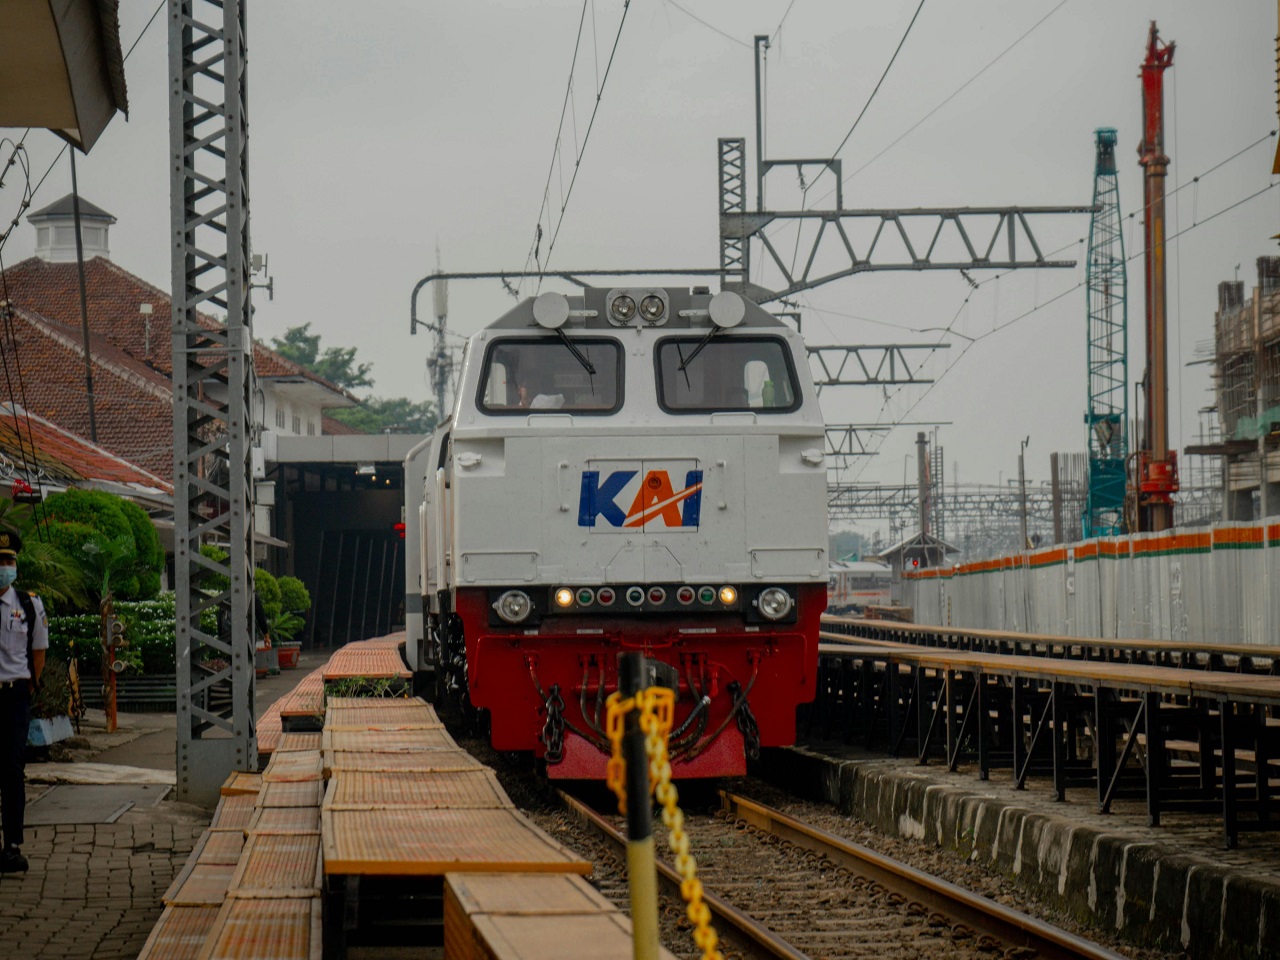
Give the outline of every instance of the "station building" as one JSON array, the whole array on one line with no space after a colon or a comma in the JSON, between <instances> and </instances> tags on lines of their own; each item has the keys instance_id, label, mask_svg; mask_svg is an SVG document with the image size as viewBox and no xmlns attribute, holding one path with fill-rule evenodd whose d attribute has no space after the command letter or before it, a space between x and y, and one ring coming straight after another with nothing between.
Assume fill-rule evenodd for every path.
<instances>
[{"instance_id":1,"label":"station building","mask_svg":"<svg viewBox=\"0 0 1280 960\"><path fill-rule=\"evenodd\" d=\"M110 260L110 229L116 217L81 197L80 204L85 300L95 416L90 420L73 203L70 194L27 217L37 234L35 255L6 268L0 293L13 314L3 341L12 354L9 385L0 382L0 441L8 424L13 450L0 446L0 478L10 483L20 478L45 495L70 485L112 488L147 508L171 556L173 547L173 443L171 301L169 294ZM331 410L358 405L357 397L255 341L259 433L253 457L257 482L256 555L260 564L275 573L299 576L312 592L313 607L304 639L309 645L328 646L390 630L402 622L403 542L396 526L402 517L402 456L420 437L363 434L328 415ZM19 439L30 449L26 416L29 412L38 461L56 436L69 438L77 453L51 471L26 462ZM113 471L132 480L124 485L91 474Z\"/></svg>"}]
</instances>

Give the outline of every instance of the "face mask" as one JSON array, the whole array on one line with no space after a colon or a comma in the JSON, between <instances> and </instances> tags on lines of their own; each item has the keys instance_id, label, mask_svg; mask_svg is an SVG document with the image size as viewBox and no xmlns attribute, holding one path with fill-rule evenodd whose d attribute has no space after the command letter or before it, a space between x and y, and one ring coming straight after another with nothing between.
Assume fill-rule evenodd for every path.
<instances>
[{"instance_id":1,"label":"face mask","mask_svg":"<svg viewBox=\"0 0 1280 960\"><path fill-rule=\"evenodd\" d=\"M5 590L15 582L17 575L17 570L15 566L0 566L0 590Z\"/></svg>"}]
</instances>

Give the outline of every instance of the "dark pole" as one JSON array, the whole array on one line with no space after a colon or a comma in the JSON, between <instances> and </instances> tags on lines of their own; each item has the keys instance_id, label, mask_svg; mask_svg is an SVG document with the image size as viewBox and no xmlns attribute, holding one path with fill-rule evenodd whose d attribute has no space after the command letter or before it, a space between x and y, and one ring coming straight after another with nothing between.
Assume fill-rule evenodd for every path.
<instances>
[{"instance_id":1,"label":"dark pole","mask_svg":"<svg viewBox=\"0 0 1280 960\"><path fill-rule=\"evenodd\" d=\"M97 442L95 402L92 375L89 327L88 323L85 272L81 231L81 219L76 170L75 147L70 150L73 208L79 287L80 310L81 314L86 388L87 392L90 433L90 440Z\"/></svg>"},{"instance_id":2,"label":"dark pole","mask_svg":"<svg viewBox=\"0 0 1280 960\"><path fill-rule=\"evenodd\" d=\"M635 960L656 960L658 953L657 891L648 760L645 748L645 735L641 729L638 709L631 709L624 717L622 752L626 767L627 825L627 863L631 902ZM619 690L623 698L633 697L643 689L645 668L643 653L635 652L618 654Z\"/></svg>"}]
</instances>

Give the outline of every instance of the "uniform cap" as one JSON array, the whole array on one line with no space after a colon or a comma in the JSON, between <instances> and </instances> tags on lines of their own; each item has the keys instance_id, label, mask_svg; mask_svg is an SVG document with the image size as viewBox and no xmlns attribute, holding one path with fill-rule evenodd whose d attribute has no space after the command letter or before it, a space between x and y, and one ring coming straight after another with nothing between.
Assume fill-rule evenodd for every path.
<instances>
[{"instance_id":1,"label":"uniform cap","mask_svg":"<svg viewBox=\"0 0 1280 960\"><path fill-rule=\"evenodd\" d=\"M0 557L4 557L9 556L16 557L18 552L22 549L22 541L20 536L15 532L4 530L0 530Z\"/></svg>"}]
</instances>

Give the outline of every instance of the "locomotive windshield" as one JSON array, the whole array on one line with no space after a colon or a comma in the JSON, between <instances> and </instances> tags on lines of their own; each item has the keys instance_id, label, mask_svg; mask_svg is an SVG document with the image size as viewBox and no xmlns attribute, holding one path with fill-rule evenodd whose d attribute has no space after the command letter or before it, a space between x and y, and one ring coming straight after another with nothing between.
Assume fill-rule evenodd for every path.
<instances>
[{"instance_id":1,"label":"locomotive windshield","mask_svg":"<svg viewBox=\"0 0 1280 960\"><path fill-rule=\"evenodd\" d=\"M707 342L694 356L701 338L672 338L661 341L656 349L660 404L670 412L756 411L782 412L796 409L800 400L787 342L775 337L724 336Z\"/></svg>"},{"instance_id":2,"label":"locomotive windshield","mask_svg":"<svg viewBox=\"0 0 1280 960\"><path fill-rule=\"evenodd\" d=\"M496 340L487 351L478 401L480 408L490 414L524 414L540 411L561 411L592 414L610 414L619 408L622 394L622 352L616 340L601 338L574 338L573 343L582 357L588 361L590 369L558 339L549 337Z\"/></svg>"}]
</instances>

